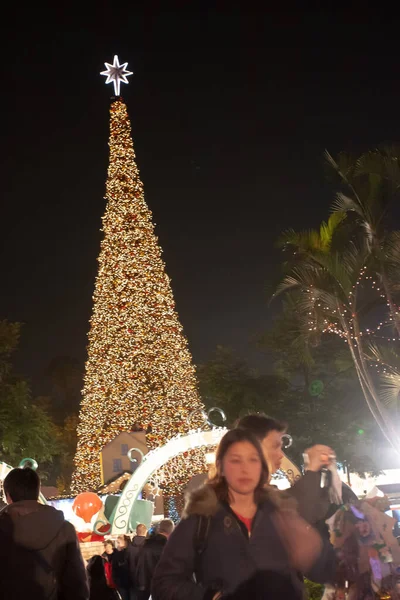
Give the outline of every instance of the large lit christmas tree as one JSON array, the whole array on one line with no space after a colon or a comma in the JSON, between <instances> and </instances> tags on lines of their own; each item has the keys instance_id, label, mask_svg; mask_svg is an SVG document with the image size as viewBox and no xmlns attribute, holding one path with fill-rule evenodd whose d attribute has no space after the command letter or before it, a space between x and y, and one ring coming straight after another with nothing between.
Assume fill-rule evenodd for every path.
<instances>
[{"instance_id":1,"label":"large lit christmas tree","mask_svg":"<svg viewBox=\"0 0 400 600\"><path fill-rule=\"evenodd\" d=\"M127 108L119 95L119 81L127 82L126 63L120 66L116 56L113 65L106 65L108 80L114 83L116 98L112 100L110 110L110 157L106 190L107 205L103 219L104 236L99 257L99 269L95 284L93 312L90 323L88 354L78 430L78 442L72 486L74 493L97 488L100 483L100 450L121 431L129 431L139 424L146 432L149 447L157 447L176 434L186 432L190 429L188 417L194 410L203 408L197 392L195 374L191 356L176 311L172 292L152 221L152 214L144 199L143 186L136 163ZM181 457L175 461L172 471L175 480L169 483L179 487L185 480L185 459ZM202 453L197 452L191 458L191 473L205 471ZM198 424L195 419L190 422L191 426Z\"/></svg>"}]
</instances>

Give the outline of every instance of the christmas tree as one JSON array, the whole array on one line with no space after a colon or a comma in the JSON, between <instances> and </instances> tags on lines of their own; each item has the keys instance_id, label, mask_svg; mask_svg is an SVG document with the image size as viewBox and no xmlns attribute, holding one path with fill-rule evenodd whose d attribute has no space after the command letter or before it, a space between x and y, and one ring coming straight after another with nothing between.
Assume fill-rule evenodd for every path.
<instances>
[{"instance_id":1,"label":"christmas tree","mask_svg":"<svg viewBox=\"0 0 400 600\"><path fill-rule=\"evenodd\" d=\"M99 267L93 298L93 312L90 323L88 354L78 430L78 441L72 487L74 493L97 488L100 483L100 450L121 431L130 431L138 425L147 432L147 444L152 448L159 446L178 433L184 433L200 423L195 419L188 421L189 414L203 407L197 392L195 373L187 343L176 311L171 288L152 221L152 214L145 201L142 184L136 162L127 108L121 97L112 100L110 111L110 157L106 190L107 204L103 221L104 236L98 261ZM185 457L177 457L172 468L175 490L187 480ZM203 454L198 452L191 455L190 474L205 472Z\"/></svg>"}]
</instances>

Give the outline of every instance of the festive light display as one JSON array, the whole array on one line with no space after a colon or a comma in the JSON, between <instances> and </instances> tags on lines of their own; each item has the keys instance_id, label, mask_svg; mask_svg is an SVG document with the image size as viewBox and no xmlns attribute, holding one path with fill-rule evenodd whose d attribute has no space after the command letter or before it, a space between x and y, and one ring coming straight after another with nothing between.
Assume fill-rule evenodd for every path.
<instances>
[{"instance_id":1,"label":"festive light display","mask_svg":"<svg viewBox=\"0 0 400 600\"><path fill-rule=\"evenodd\" d=\"M190 353L175 308L173 296L152 221L152 215L144 200L143 187L136 164L129 119L125 103L119 98L111 103L110 141L110 159L106 189L107 205L103 219L104 236L99 257L99 267L93 299L94 303L89 334L88 355L78 431L78 442L72 486L74 492L96 490L100 484L100 463L99 456L101 449L121 431L131 431L136 425L146 430L148 447L156 448L175 435L201 425L202 418L188 419L192 412L204 408L197 393L195 373ZM171 480L166 487L168 493L177 493L188 481L188 456L178 456L171 467ZM203 451L193 450L190 454L190 475L207 471Z\"/></svg>"},{"instance_id":2,"label":"festive light display","mask_svg":"<svg viewBox=\"0 0 400 600\"><path fill-rule=\"evenodd\" d=\"M354 309L355 295L355 291L349 293L347 303L338 305L338 310L333 310L324 304L316 294L316 291L311 287L305 290L307 294L310 294L314 311L320 310L324 313L329 313L329 317L324 315L322 323L323 323L322 333L333 333L339 336L346 342L348 341L346 332L339 322L340 317L347 319L351 340L356 340L354 329L353 320L356 315L352 314ZM389 342L394 341L400 341L399 337L393 337L392 331L387 335L378 335L383 333L383 328L387 327L392 330L393 326L393 318L389 315L385 321L379 323L374 329L367 328L358 332L358 336L369 336L375 339L381 339ZM355 285L352 286L354 291L357 286L365 287L369 285L370 289L379 292L379 298L387 298L372 276L366 275L367 269L365 265L361 270ZM316 313L311 311L308 314L308 329L310 332L319 330ZM400 315L400 308L394 305L396 315ZM386 306L390 308L389 302L386 302ZM352 342L356 345L356 341Z\"/></svg>"}]
</instances>

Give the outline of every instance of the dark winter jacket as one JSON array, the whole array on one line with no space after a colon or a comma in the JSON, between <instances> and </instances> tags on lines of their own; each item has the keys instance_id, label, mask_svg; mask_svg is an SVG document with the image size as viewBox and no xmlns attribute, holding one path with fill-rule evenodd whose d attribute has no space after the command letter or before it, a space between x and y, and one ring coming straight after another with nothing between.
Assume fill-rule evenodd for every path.
<instances>
[{"instance_id":1,"label":"dark winter jacket","mask_svg":"<svg viewBox=\"0 0 400 600\"><path fill-rule=\"evenodd\" d=\"M297 481L293 485L287 492L296 499L298 513L310 524L315 525L318 521L323 520L329 508L329 500L328 491L321 487L321 472L306 471L304 475Z\"/></svg>"},{"instance_id":2,"label":"dark winter jacket","mask_svg":"<svg viewBox=\"0 0 400 600\"><path fill-rule=\"evenodd\" d=\"M321 472L308 471L286 492L296 499L298 513L309 523L317 528L319 532L327 538L329 537L329 530L324 521L329 518L341 507L330 503L329 494L329 488L321 488ZM357 500L357 496L352 491L350 487L343 483L342 486L342 492L343 504L353 502Z\"/></svg>"},{"instance_id":3,"label":"dark winter jacket","mask_svg":"<svg viewBox=\"0 0 400 600\"><path fill-rule=\"evenodd\" d=\"M161 534L157 534L147 539L143 545L138 557L136 575L136 583L137 589L142 590L150 591L153 577L157 565L160 559L165 546L167 542L167 537Z\"/></svg>"},{"instance_id":4,"label":"dark winter jacket","mask_svg":"<svg viewBox=\"0 0 400 600\"><path fill-rule=\"evenodd\" d=\"M139 552L142 548L143 545L146 540L146 536L140 536L136 535L133 539L131 544L127 547L128 553L128 563L129 571L131 586L136 586L136 573L137 563Z\"/></svg>"},{"instance_id":5,"label":"dark winter jacket","mask_svg":"<svg viewBox=\"0 0 400 600\"><path fill-rule=\"evenodd\" d=\"M123 549L115 551L112 556L112 572L113 580L118 589L128 590L130 587L130 580L128 562L128 548L123 548Z\"/></svg>"},{"instance_id":6,"label":"dark winter jacket","mask_svg":"<svg viewBox=\"0 0 400 600\"><path fill-rule=\"evenodd\" d=\"M290 564L289 558L273 520L273 513L277 509L272 499L278 493L268 492L260 503L253 521L252 533L249 538L247 531L236 518L230 507L219 503L214 492L210 486L206 485L193 493L180 523L170 537L154 575L152 591L153 600L202 600L211 597L218 591L223 591L224 597L239 598L241 594L244 599L252 597L252 590L257 589L260 598L283 598L287 600L302 597L302 584ZM330 545L325 544L313 568L315 577L317 573L322 581L330 579L333 562L333 551ZM196 558L196 533L199 522L199 515L211 517L207 543L200 557ZM195 570L200 585L195 584L192 575ZM271 588L287 591L276 591L275 596L271 596Z\"/></svg>"},{"instance_id":7,"label":"dark winter jacket","mask_svg":"<svg viewBox=\"0 0 400 600\"><path fill-rule=\"evenodd\" d=\"M42 505L32 499L14 503L6 507L0 514L0 598L6 600L24 600L31 598L37 600L88 600L89 592L85 568L74 527L64 520L63 513L50 506Z\"/></svg>"},{"instance_id":8,"label":"dark winter jacket","mask_svg":"<svg viewBox=\"0 0 400 600\"><path fill-rule=\"evenodd\" d=\"M88 561L87 569L89 581L90 595L89 600L119 600L120 596L116 590L111 588L107 585L104 568L104 563L103 558L99 555L95 555Z\"/></svg>"}]
</instances>

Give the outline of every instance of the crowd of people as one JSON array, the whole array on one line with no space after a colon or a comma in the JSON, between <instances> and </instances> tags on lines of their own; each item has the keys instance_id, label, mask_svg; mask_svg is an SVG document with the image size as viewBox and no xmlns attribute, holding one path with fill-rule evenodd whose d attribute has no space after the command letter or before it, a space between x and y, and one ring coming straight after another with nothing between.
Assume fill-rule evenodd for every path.
<instances>
[{"instance_id":1,"label":"crowd of people","mask_svg":"<svg viewBox=\"0 0 400 600\"><path fill-rule=\"evenodd\" d=\"M190 494L180 521L175 528L172 520L164 519L150 532L140 523L133 539L126 535L118 536L115 548L112 540L105 540L103 554L94 556L84 564L73 526L64 519L62 512L38 502L40 483L36 472L30 469L14 469L4 479L3 488L7 506L0 514L0 597L9 600L110 600L119 598L125 600L206 600L273 599L302 600L304 592L303 577L328 585L326 589L335 592L338 562L326 521L339 507L358 500L345 485L334 502L328 486L321 483L321 469L328 469L334 457L334 450L321 444L307 450L307 472L288 491L282 492L271 486L270 477L279 468L283 458L282 437L286 430L285 425L264 415L248 415L223 437L217 450L214 471L204 485ZM372 597L366 587L365 595L353 595L358 600ZM391 540L386 538L387 546L390 552ZM397 598L395 590L389 598ZM354 511L359 522L363 519ZM354 514L348 510L350 521Z\"/></svg>"},{"instance_id":2,"label":"crowd of people","mask_svg":"<svg viewBox=\"0 0 400 600\"><path fill-rule=\"evenodd\" d=\"M116 548L113 540L109 539L104 542L104 551L102 555L95 555L89 561L87 567L89 586L90 600L148 600L151 595L151 586L154 572L168 538L174 528L174 522L169 519L164 519L148 533L145 524L136 525L136 534L132 539L127 535L118 535L116 542Z\"/></svg>"}]
</instances>

